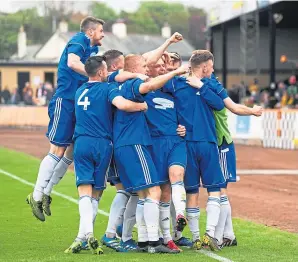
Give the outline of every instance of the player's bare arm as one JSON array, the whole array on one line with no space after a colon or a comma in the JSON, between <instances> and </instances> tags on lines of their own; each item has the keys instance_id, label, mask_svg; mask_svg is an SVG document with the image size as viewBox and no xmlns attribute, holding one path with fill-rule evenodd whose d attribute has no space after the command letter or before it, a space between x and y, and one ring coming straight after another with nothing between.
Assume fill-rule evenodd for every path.
<instances>
[{"instance_id":1,"label":"player's bare arm","mask_svg":"<svg viewBox=\"0 0 298 262\"><path fill-rule=\"evenodd\" d=\"M140 103L134 102L126 99L121 96L118 96L113 99L112 104L118 108L120 110L130 112L146 111L148 108L147 104L146 102Z\"/></svg>"},{"instance_id":2,"label":"player's bare arm","mask_svg":"<svg viewBox=\"0 0 298 262\"><path fill-rule=\"evenodd\" d=\"M116 81L121 83L126 81L130 79L139 78L144 81L146 81L149 77L145 75L137 73L133 73L126 71L121 71L115 78Z\"/></svg>"},{"instance_id":3,"label":"player's bare arm","mask_svg":"<svg viewBox=\"0 0 298 262\"><path fill-rule=\"evenodd\" d=\"M178 75L180 75L185 73L188 71L188 67L184 66L182 66L177 69L173 71L163 75L158 76L147 82L140 85L139 91L141 94L145 94L151 91L153 91L159 89L165 85L169 80Z\"/></svg>"},{"instance_id":4,"label":"player's bare arm","mask_svg":"<svg viewBox=\"0 0 298 262\"><path fill-rule=\"evenodd\" d=\"M154 50L148 52L142 55L145 59L148 66L149 65L156 64L158 60L162 57L163 54L167 55L167 53L165 53L166 50L171 44L176 43L177 43L183 40L183 36L180 33L176 32L171 36L171 37L164 42L161 46Z\"/></svg>"},{"instance_id":5,"label":"player's bare arm","mask_svg":"<svg viewBox=\"0 0 298 262\"><path fill-rule=\"evenodd\" d=\"M231 98L227 97L229 98L224 99L224 103L226 108L228 109L233 113L239 115L248 115L261 116L263 112L263 108L260 106L256 106L256 105L252 108L246 106L241 104L234 103Z\"/></svg>"},{"instance_id":6,"label":"player's bare arm","mask_svg":"<svg viewBox=\"0 0 298 262\"><path fill-rule=\"evenodd\" d=\"M68 56L67 66L76 72L82 75L87 76L87 74L84 68L84 64L80 61L80 57L77 55L73 53L69 53Z\"/></svg>"}]
</instances>

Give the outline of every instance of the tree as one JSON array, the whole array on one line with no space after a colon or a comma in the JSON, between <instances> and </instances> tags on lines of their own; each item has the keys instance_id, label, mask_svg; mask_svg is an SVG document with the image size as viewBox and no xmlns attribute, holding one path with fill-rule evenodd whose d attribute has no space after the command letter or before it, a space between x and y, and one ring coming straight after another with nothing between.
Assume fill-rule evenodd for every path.
<instances>
[{"instance_id":1,"label":"tree","mask_svg":"<svg viewBox=\"0 0 298 262\"><path fill-rule=\"evenodd\" d=\"M42 43L48 39L51 34L51 28L47 19L48 18L41 18L38 13L35 7L31 9L21 10L17 12L12 14L8 14L0 16L0 32L1 30L0 39L0 58L4 59L8 59L11 55L17 51L17 39L19 28L23 25L27 34L27 43L30 44Z\"/></svg>"},{"instance_id":2,"label":"tree","mask_svg":"<svg viewBox=\"0 0 298 262\"><path fill-rule=\"evenodd\" d=\"M101 2L93 2L90 7L90 10L93 16L101 19L105 21L106 22L114 21L117 20L118 16L114 10L106 5L105 3Z\"/></svg>"},{"instance_id":3,"label":"tree","mask_svg":"<svg viewBox=\"0 0 298 262\"><path fill-rule=\"evenodd\" d=\"M194 7L189 7L188 10L190 14L189 23L189 31L188 38L194 47L198 49L204 49L206 45L206 37L205 33L206 23L206 13L201 9Z\"/></svg>"},{"instance_id":4,"label":"tree","mask_svg":"<svg viewBox=\"0 0 298 262\"><path fill-rule=\"evenodd\" d=\"M156 1L152 2L147 0L146 2L142 2L139 8L136 13L140 12L149 14L149 15L157 26L160 32L161 29L167 21L170 25L173 32L177 31L184 35L188 35L188 25L189 13L183 4L177 3L171 3L160 1Z\"/></svg>"}]
</instances>

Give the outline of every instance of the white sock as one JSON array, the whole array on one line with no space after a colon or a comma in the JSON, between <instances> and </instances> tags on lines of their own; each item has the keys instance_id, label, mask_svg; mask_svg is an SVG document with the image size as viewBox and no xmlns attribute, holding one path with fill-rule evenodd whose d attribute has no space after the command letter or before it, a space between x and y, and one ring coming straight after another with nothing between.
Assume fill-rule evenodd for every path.
<instances>
[{"instance_id":1,"label":"white sock","mask_svg":"<svg viewBox=\"0 0 298 262\"><path fill-rule=\"evenodd\" d=\"M136 220L138 231L138 242L147 242L148 240L148 234L146 225L145 221L144 212L144 207L145 199L139 199L137 204L136 213Z\"/></svg>"},{"instance_id":2,"label":"white sock","mask_svg":"<svg viewBox=\"0 0 298 262\"><path fill-rule=\"evenodd\" d=\"M232 240L235 239L235 235L234 233L232 219L231 206L229 201L228 198L227 199L226 204L227 202L226 208L227 216L225 225L224 230L223 237L227 238Z\"/></svg>"},{"instance_id":3,"label":"white sock","mask_svg":"<svg viewBox=\"0 0 298 262\"><path fill-rule=\"evenodd\" d=\"M62 158L56 166L54 170L54 172L47 186L44 190L44 194L48 195L48 197L51 193L54 186L55 184L56 186L59 182L64 176L65 175L68 168L71 165L72 161L73 160L66 158L64 155Z\"/></svg>"},{"instance_id":4,"label":"white sock","mask_svg":"<svg viewBox=\"0 0 298 262\"><path fill-rule=\"evenodd\" d=\"M53 154L49 153L48 154L42 161L39 168L39 171L36 184L34 189L33 196L34 200L37 201L41 201L43 196L44 190L48 184L53 174L55 168L58 163L59 163L60 159L59 157Z\"/></svg>"},{"instance_id":5,"label":"white sock","mask_svg":"<svg viewBox=\"0 0 298 262\"><path fill-rule=\"evenodd\" d=\"M186 208L186 215L188 222L189 227L192 234L192 240L195 241L198 239L200 239L199 220L200 214L200 210L198 206L197 208Z\"/></svg>"},{"instance_id":6,"label":"white sock","mask_svg":"<svg viewBox=\"0 0 298 262\"><path fill-rule=\"evenodd\" d=\"M171 184L172 192L172 201L175 208L176 214L175 220L177 216L180 215L184 216L186 205L186 194L184 184L182 181L180 181Z\"/></svg>"},{"instance_id":7,"label":"white sock","mask_svg":"<svg viewBox=\"0 0 298 262\"><path fill-rule=\"evenodd\" d=\"M106 235L108 238L112 238L116 236L116 229L118 220L123 214L125 210L127 202L128 202L130 195L130 194L123 190L118 190L115 196L111 205L109 218L108 225L106 231Z\"/></svg>"},{"instance_id":8,"label":"white sock","mask_svg":"<svg viewBox=\"0 0 298 262\"><path fill-rule=\"evenodd\" d=\"M159 209L159 213L160 217L159 218L161 231L163 236L164 242L166 244L171 240L172 240L170 229L170 202L164 203L166 202L160 202Z\"/></svg>"},{"instance_id":9,"label":"white sock","mask_svg":"<svg viewBox=\"0 0 298 262\"><path fill-rule=\"evenodd\" d=\"M91 197L86 195L85 196L81 196L79 200L79 204L80 222L80 226L79 233L77 238L83 239L82 238L82 236L86 236L84 237L87 238L91 235L93 235L93 210L92 206Z\"/></svg>"},{"instance_id":10,"label":"white sock","mask_svg":"<svg viewBox=\"0 0 298 262\"><path fill-rule=\"evenodd\" d=\"M226 222L228 213L228 209L230 209L228 199L226 195L222 195L220 199L220 214L218 223L215 229L215 237L218 241L219 244L221 244L223 239L223 235Z\"/></svg>"},{"instance_id":11,"label":"white sock","mask_svg":"<svg viewBox=\"0 0 298 262\"><path fill-rule=\"evenodd\" d=\"M159 239L159 201L154 200L150 198L146 198L144 206L144 215L147 229L149 242L150 241L158 241Z\"/></svg>"},{"instance_id":12,"label":"white sock","mask_svg":"<svg viewBox=\"0 0 298 262\"><path fill-rule=\"evenodd\" d=\"M126 206L126 208L124 213L123 222L122 237L122 241L125 242L131 239L132 239L132 234L133 228L136 223L136 211L138 200L139 199L137 195L132 194Z\"/></svg>"},{"instance_id":13,"label":"white sock","mask_svg":"<svg viewBox=\"0 0 298 262\"><path fill-rule=\"evenodd\" d=\"M219 220L220 212L220 198L218 197L213 197L209 196L208 198L206 210L207 215L206 232L207 232L209 236L214 237L215 235L215 228L217 225Z\"/></svg>"},{"instance_id":14,"label":"white sock","mask_svg":"<svg viewBox=\"0 0 298 262\"><path fill-rule=\"evenodd\" d=\"M95 222L97 215L98 211L98 207L100 199L100 197L97 199L92 197L91 201L92 201L93 216L93 220L92 220L93 222L93 226L95 223Z\"/></svg>"}]
</instances>

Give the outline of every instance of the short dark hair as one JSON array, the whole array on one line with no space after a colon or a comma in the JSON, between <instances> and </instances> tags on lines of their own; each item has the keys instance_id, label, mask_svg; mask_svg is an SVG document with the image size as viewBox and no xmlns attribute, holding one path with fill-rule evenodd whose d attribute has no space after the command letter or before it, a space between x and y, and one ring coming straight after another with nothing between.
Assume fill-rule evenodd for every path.
<instances>
[{"instance_id":1,"label":"short dark hair","mask_svg":"<svg viewBox=\"0 0 298 262\"><path fill-rule=\"evenodd\" d=\"M123 55L124 55L121 51L112 49L107 51L103 54L106 58L106 60L105 60L107 64L107 67L110 68L114 61L116 59Z\"/></svg>"},{"instance_id":2,"label":"short dark hair","mask_svg":"<svg viewBox=\"0 0 298 262\"><path fill-rule=\"evenodd\" d=\"M85 70L87 73L89 77L91 77L95 76L98 71L100 67L102 67L104 60L105 62L105 57L103 56L93 56L88 58L85 64Z\"/></svg>"},{"instance_id":3,"label":"short dark hair","mask_svg":"<svg viewBox=\"0 0 298 262\"><path fill-rule=\"evenodd\" d=\"M198 50L194 51L192 56L190 60L191 66L191 67L195 67L201 65L201 64L206 62L210 60L214 61L214 57L212 53L210 51L206 50Z\"/></svg>"},{"instance_id":4,"label":"short dark hair","mask_svg":"<svg viewBox=\"0 0 298 262\"><path fill-rule=\"evenodd\" d=\"M101 19L97 19L97 18L90 16L85 17L81 22L80 27L81 32L85 32L89 29L91 29L89 28L95 29L97 25L102 24L100 25L104 25L105 22Z\"/></svg>"}]
</instances>

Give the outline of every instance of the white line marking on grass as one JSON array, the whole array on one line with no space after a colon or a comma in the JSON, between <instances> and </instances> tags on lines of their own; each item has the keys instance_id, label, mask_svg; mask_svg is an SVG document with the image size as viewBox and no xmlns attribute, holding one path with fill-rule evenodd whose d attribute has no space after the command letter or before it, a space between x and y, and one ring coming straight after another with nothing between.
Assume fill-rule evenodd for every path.
<instances>
[{"instance_id":1,"label":"white line marking on grass","mask_svg":"<svg viewBox=\"0 0 298 262\"><path fill-rule=\"evenodd\" d=\"M233 262L233 261L224 257L218 255L210 251L204 250L199 250L198 252L203 254L209 257L219 261L222 262Z\"/></svg>"},{"instance_id":2,"label":"white line marking on grass","mask_svg":"<svg viewBox=\"0 0 298 262\"><path fill-rule=\"evenodd\" d=\"M232 260L222 257L212 252L205 250L199 250L198 252L203 254L218 261L223 262L233 262ZM34 187L34 184L17 176L10 173L1 169L0 168L0 173L18 181L29 186ZM53 194L60 197L65 199L76 204L78 204L78 200L74 199L74 198L58 192L53 190L52 193ZM110 214L102 210L98 209L98 213L108 217L109 215Z\"/></svg>"},{"instance_id":3,"label":"white line marking on grass","mask_svg":"<svg viewBox=\"0 0 298 262\"><path fill-rule=\"evenodd\" d=\"M240 175L298 175L298 170L288 169L290 170L282 169L239 169L238 171L237 169L237 174Z\"/></svg>"},{"instance_id":4,"label":"white line marking on grass","mask_svg":"<svg viewBox=\"0 0 298 262\"><path fill-rule=\"evenodd\" d=\"M32 187L36 186L34 184L17 176L5 171L1 169L0 168L0 173L1 173L18 181L22 183L30 186ZM53 190L52 193L53 195L60 196L60 197L65 199L76 204L78 204L78 200L77 200L74 198L58 192ZM98 209L98 213L101 214L105 216L109 216L109 213L106 212L102 210Z\"/></svg>"}]
</instances>

